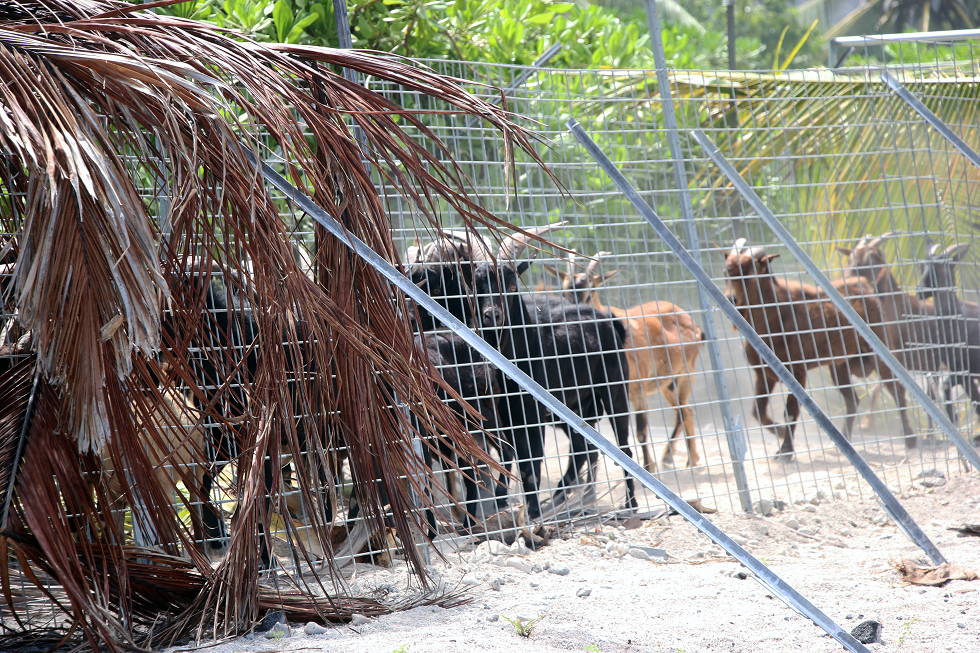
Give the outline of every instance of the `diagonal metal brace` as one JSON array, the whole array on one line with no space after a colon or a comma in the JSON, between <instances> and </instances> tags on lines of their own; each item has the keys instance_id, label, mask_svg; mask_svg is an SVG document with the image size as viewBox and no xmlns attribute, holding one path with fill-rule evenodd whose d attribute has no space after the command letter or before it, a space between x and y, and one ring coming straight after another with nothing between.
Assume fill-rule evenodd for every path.
<instances>
[{"instance_id":1,"label":"diagonal metal brace","mask_svg":"<svg viewBox=\"0 0 980 653\"><path fill-rule=\"evenodd\" d=\"M242 145L242 149L252 164L259 168L267 181L283 193L288 201L300 210L304 211L419 305L423 307L540 402L557 417L569 425L703 533L747 567L758 581L796 611L810 619L852 653L869 653L868 649L727 535L641 466L503 356L431 298L370 247L347 230L307 195L301 192L264 162L260 164L252 151Z\"/></svg>"},{"instance_id":2,"label":"diagonal metal brace","mask_svg":"<svg viewBox=\"0 0 980 653\"><path fill-rule=\"evenodd\" d=\"M934 128L961 153L976 166L980 169L980 155L974 150L943 121L907 89L894 78L887 73L883 73L881 78L884 83Z\"/></svg>"},{"instance_id":3,"label":"diagonal metal brace","mask_svg":"<svg viewBox=\"0 0 980 653\"><path fill-rule=\"evenodd\" d=\"M675 253L680 261L692 274L766 363L797 398L869 484L883 502L889 515L930 558L937 565L946 561L944 557L866 462L826 414L814 401L777 356L767 347L762 339L712 281L709 275L696 262L652 209L643 200L622 174L589 137L581 126L573 120L569 124L570 129L643 217L651 224L663 240Z\"/></svg>"},{"instance_id":4,"label":"diagonal metal brace","mask_svg":"<svg viewBox=\"0 0 980 653\"><path fill-rule=\"evenodd\" d=\"M827 293L829 298L855 328L861 336L935 421L963 455L975 468L980 469L980 453L962 436L943 411L916 382L901 363L858 314L846 299L841 296L830 280L802 248L756 193L718 149L711 139L701 130L692 131L693 136L740 193L756 211L822 289Z\"/></svg>"}]
</instances>

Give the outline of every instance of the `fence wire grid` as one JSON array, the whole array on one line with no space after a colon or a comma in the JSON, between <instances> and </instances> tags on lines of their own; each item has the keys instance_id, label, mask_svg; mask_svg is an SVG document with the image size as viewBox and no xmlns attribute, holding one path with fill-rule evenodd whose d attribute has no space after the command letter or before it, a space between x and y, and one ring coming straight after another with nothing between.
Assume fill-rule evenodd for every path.
<instances>
[{"instance_id":1,"label":"fence wire grid","mask_svg":"<svg viewBox=\"0 0 980 653\"><path fill-rule=\"evenodd\" d=\"M486 329L500 340L537 338L554 349L517 361L529 367L551 360L539 380L566 401L578 400L582 414L685 499L704 510L736 511L761 502L848 499L871 492L807 414L795 422L794 456L779 455L780 443L753 415L758 387L741 338L715 308L700 306L696 287L680 264L565 129L566 120L576 118L685 243L674 165L684 165L701 258L716 284L729 289L725 264L737 239L764 249L777 284L788 289L814 285L691 138L688 130L702 128L833 279L862 272L842 251L876 243L894 279L891 291L882 290L880 266L870 280L849 282L865 290L856 303L874 318L890 349L902 356L917 382L932 390L970 442L978 437L971 378L950 385L944 349L966 346L948 339L910 341L906 333L928 331L943 320L933 312L900 310L917 291L930 248L971 244L980 173L884 86L878 77L885 69L914 92L973 147L980 146L977 53L972 45L958 45L952 61L930 61L928 47L919 45L915 63L787 72L670 71L684 161L672 160L655 71L534 69L463 62L417 62L458 79L473 94L500 101L500 89L523 77L525 81L506 93L506 106L545 141L539 149L559 184L521 154L508 172L502 140L471 117L440 113L447 108L423 94L367 78L362 83L408 110L420 110L424 125L447 146L472 185L472 197L502 219L526 229L564 223L545 237L562 248L542 248L513 290L536 322L536 329ZM496 418L472 429L517 476L502 489L487 469L476 470L476 494L465 495L465 483L434 460L429 462L465 508L438 496L418 500L435 502L435 543L444 553L479 538L529 538L528 546L593 521L660 514L665 505L639 485L633 503L623 474L499 378L475 394L473 404ZM822 350L817 342L851 337L832 321L793 322L788 303L763 297L759 307L782 310L756 330L783 333L805 353L792 362L805 368L809 392L841 426L852 417L851 441L897 494L915 489L923 475L960 473L966 469L955 448L905 391L880 383L879 366L864 348ZM290 515L273 515L274 553L285 571L298 565L283 543L296 538L319 561L327 550L304 524L299 479L287 476L283 489ZM409 272L440 265L410 266L411 249L434 242L408 202L390 192L376 169L374 173L391 215L391 228ZM391 564L399 544L388 536L374 533L350 545L349 558ZM310 218L285 209L282 217L293 230L298 260L310 264L315 238ZM441 350L437 367L458 378L488 365L460 349ZM959 265L959 294L968 303L980 300L980 270L971 251ZM234 510L233 481L236 452L232 452L212 497L227 518ZM161 217L170 204L167 182L143 177L143 193ZM350 537L350 483L341 476L331 481L344 506L334 517ZM782 386L772 386L769 413L777 424L785 424L788 397ZM521 445L501 423L541 429L540 442ZM16 344L15 315L5 314L1 346ZM617 333L612 345L578 349L567 344ZM443 150L406 124L406 129L439 157ZM714 320L718 341L704 339L705 322ZM446 331L436 324L425 339L436 344ZM461 229L458 217L445 213L443 228ZM727 402L736 420L726 425L722 408ZM803 306L822 306L827 301L814 294ZM729 399L720 396L716 376L722 375ZM721 354L718 370L711 363L711 346ZM903 395L908 407L904 419L896 400ZM486 317L477 310L467 316L471 324ZM860 402L848 416L849 396Z\"/></svg>"}]
</instances>

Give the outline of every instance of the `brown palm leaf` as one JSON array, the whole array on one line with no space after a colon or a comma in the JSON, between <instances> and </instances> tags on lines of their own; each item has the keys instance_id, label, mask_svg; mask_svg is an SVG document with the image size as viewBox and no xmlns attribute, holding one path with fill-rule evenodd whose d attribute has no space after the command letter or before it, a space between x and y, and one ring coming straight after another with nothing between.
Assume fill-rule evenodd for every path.
<instances>
[{"instance_id":1,"label":"brown palm leaf","mask_svg":"<svg viewBox=\"0 0 980 653\"><path fill-rule=\"evenodd\" d=\"M281 511L279 455L291 452L300 478L330 478L338 471L337 445L346 445L355 486L369 524L379 528L387 511L416 571L424 573L413 541L421 525L413 498L435 492L430 474L412 448L412 416L466 457L489 460L433 390L438 377L412 335L407 305L380 276L330 236L317 240L318 283L307 277L294 258L289 226L240 146L278 159L289 177L358 237L391 261L399 262L383 203L362 158L366 157L386 188L411 200L437 231L440 215L448 208L467 223L511 228L480 207L460 169L421 119L338 74L342 66L437 98L461 112L481 117L505 135L505 157L519 147L540 163L531 139L504 110L467 94L454 81L403 61L352 51L257 44L207 25L149 13L127 3L104 0L26 0L0 3L0 151L7 152L0 179L11 209L0 216L4 230L18 234L15 291L22 326L30 331L46 384L26 449L17 495L21 541L36 540L37 559L65 590L66 604L89 640L130 646L139 639L132 628L157 601L141 590L111 510L118 500L104 480L107 469L128 471L122 492L141 531L155 534L167 555L190 552L198 580L185 579L194 598L184 619L163 619L175 632L232 633L249 626L267 601L258 586L260 525L268 524L263 459L272 458L271 509ZM192 432L209 418L237 445L234 482L224 489L238 501L228 554L215 570L195 548L172 503L179 483L188 493L184 506L202 499L191 473L159 474L172 460L158 460L163 449L193 453ZM228 297L247 301L256 320L255 369L243 372L244 353L229 346L202 315L212 261L221 272ZM197 400L196 423L173 429L182 416L164 402L183 387ZM166 212L140 196L135 180L155 180L172 199ZM337 614L338 607L296 578L295 587L324 619ZM203 379L194 371L192 350L220 368L220 379ZM329 542L324 515L312 510L312 527ZM403 124L437 145L438 155L411 137ZM171 308L172 322L161 341L161 309ZM120 577L116 586L95 571L110 566ZM364 132L365 149L352 138L351 120ZM290 542L298 558L309 558L298 541ZM323 501L304 486L308 506ZM162 344L166 366L155 358ZM163 557L153 563L178 569Z\"/></svg>"}]
</instances>

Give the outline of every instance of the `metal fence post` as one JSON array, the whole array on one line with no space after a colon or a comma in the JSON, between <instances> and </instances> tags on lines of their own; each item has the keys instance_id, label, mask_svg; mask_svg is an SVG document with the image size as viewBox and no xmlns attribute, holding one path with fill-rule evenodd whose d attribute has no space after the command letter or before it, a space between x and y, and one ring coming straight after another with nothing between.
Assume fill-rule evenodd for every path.
<instances>
[{"instance_id":1,"label":"metal fence post","mask_svg":"<svg viewBox=\"0 0 980 653\"><path fill-rule=\"evenodd\" d=\"M757 212L807 272L813 277L817 284L828 294L829 298L855 328L859 334L872 348L879 359L883 361L935 421L966 458L980 470L980 453L965 440L943 411L915 381L911 375L835 287L831 281L802 248L755 192L721 153L711 139L700 129L691 133L708 155L728 178L739 192Z\"/></svg>"},{"instance_id":2,"label":"metal fence post","mask_svg":"<svg viewBox=\"0 0 980 653\"><path fill-rule=\"evenodd\" d=\"M420 306L425 309L542 404L559 419L566 423L698 529L749 569L757 581L795 610L806 617L853 653L869 653L868 649L771 570L763 564L679 496L581 418L451 314L366 244L341 226L335 219L268 165L257 158L254 152L241 145L250 162L260 169L267 182L283 193L287 201L304 211ZM690 261L691 256L667 229L663 228L672 240L671 246L686 265L693 265L707 278L700 266ZM588 139L576 122L572 120L579 133Z\"/></svg>"},{"instance_id":3,"label":"metal fence post","mask_svg":"<svg viewBox=\"0 0 980 653\"><path fill-rule=\"evenodd\" d=\"M706 273L652 209L643 200L622 174L590 138L579 124L573 120L569 124L570 129L600 166L612 179L619 189L649 223L699 283L729 318L747 341L799 401L803 407L834 442L880 498L883 507L899 528L938 565L946 561L944 557L848 440L844 436L825 412L819 407L786 367Z\"/></svg>"},{"instance_id":4,"label":"metal fence post","mask_svg":"<svg viewBox=\"0 0 980 653\"><path fill-rule=\"evenodd\" d=\"M689 250L699 266L702 262L695 218L692 211L684 160L681 149L670 85L666 64L659 19L655 0L646 0L647 16L651 46L653 50L662 109L683 221ZM703 328L711 364L735 480L741 506L746 512L752 512L752 504L744 464L746 445L744 432L734 418L725 373L725 367L721 358L714 316L715 311L703 287L698 284L697 293L700 308L704 315Z\"/></svg>"}]
</instances>

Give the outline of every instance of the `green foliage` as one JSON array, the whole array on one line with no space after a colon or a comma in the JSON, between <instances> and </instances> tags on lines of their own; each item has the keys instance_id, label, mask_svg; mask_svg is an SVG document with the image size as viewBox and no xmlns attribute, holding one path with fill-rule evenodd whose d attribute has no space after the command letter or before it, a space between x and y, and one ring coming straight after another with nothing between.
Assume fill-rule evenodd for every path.
<instances>
[{"instance_id":1,"label":"green foliage","mask_svg":"<svg viewBox=\"0 0 980 653\"><path fill-rule=\"evenodd\" d=\"M317 23L325 24L326 9L322 3L310 3L306 0L211 0L190 0L182 3L156 9L158 13L209 22L223 28L238 30L246 37L261 42L306 43L313 41ZM332 5L329 14L329 24L334 25ZM331 33L336 42L336 28Z\"/></svg>"},{"instance_id":2,"label":"green foliage","mask_svg":"<svg viewBox=\"0 0 980 653\"><path fill-rule=\"evenodd\" d=\"M586 653L599 653L599 648L597 644L593 643L583 648Z\"/></svg>"},{"instance_id":3,"label":"green foliage","mask_svg":"<svg viewBox=\"0 0 980 653\"><path fill-rule=\"evenodd\" d=\"M392 653L408 653L409 649L409 645L405 644L404 644L394 649L393 649Z\"/></svg>"},{"instance_id":4,"label":"green foliage","mask_svg":"<svg viewBox=\"0 0 980 653\"><path fill-rule=\"evenodd\" d=\"M348 5L354 47L431 59L453 59L522 65L530 64L555 43L561 43L565 48L549 62L551 66L574 68L651 68L653 63L645 14L641 9L626 14L599 6L544 0L359 0ZM311 0L194 0L156 10L161 13L202 20L244 32L247 37L257 40L336 47L338 40L332 2L315 2ZM727 64L727 38L723 29L704 30L698 22L665 23L662 32L668 66L676 68L724 68ZM765 45L755 36L738 37L736 45L740 66L766 68ZM788 43L795 36L792 30L787 35Z\"/></svg>"},{"instance_id":5,"label":"green foliage","mask_svg":"<svg viewBox=\"0 0 980 653\"><path fill-rule=\"evenodd\" d=\"M519 617L515 620L513 620L503 615L499 615L514 627L517 634L521 637L526 638L530 638L534 636L536 626L544 617L540 616L532 620L525 621Z\"/></svg>"}]
</instances>

